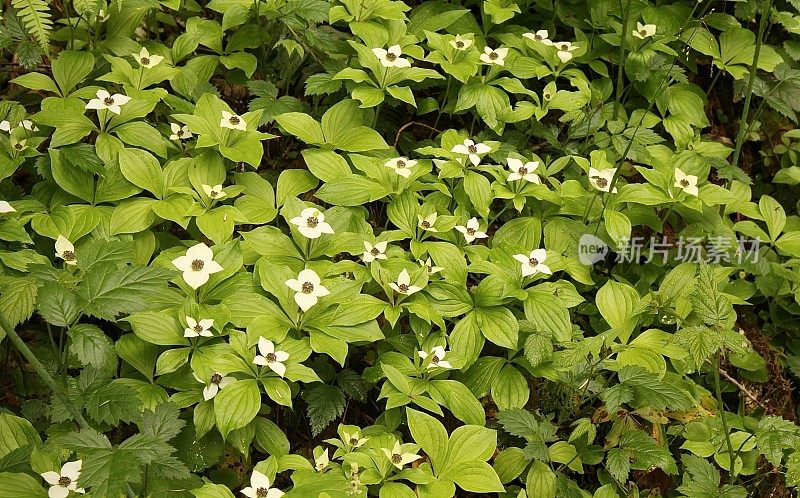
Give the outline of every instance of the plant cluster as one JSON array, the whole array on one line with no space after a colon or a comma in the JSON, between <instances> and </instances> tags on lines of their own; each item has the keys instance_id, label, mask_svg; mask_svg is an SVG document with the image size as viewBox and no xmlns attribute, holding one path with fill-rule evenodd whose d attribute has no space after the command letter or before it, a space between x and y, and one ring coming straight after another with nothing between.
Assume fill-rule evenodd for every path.
<instances>
[{"instance_id":1,"label":"plant cluster","mask_svg":"<svg viewBox=\"0 0 800 498\"><path fill-rule=\"evenodd\" d=\"M9 0L0 19L0 317L0 495L18 498L116 497L277 498L440 498L483 496L511 498L666 496L705 497L791 496L800 481L800 438L793 385L800 375L800 217L797 212L800 177L800 1L446 0Z\"/></svg>"}]
</instances>

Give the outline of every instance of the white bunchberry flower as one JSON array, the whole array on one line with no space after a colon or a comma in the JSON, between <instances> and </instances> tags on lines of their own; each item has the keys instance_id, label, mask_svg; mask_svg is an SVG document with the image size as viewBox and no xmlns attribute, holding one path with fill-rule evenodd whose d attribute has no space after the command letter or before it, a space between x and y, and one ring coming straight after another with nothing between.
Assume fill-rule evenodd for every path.
<instances>
[{"instance_id":1,"label":"white bunchberry flower","mask_svg":"<svg viewBox=\"0 0 800 498\"><path fill-rule=\"evenodd\" d=\"M96 17L96 21L101 22L99 23L104 23L110 18L110 14L106 14L106 12L102 9L100 9Z\"/></svg>"},{"instance_id":2,"label":"white bunchberry flower","mask_svg":"<svg viewBox=\"0 0 800 498\"><path fill-rule=\"evenodd\" d=\"M369 438L365 437L361 437L360 433L357 431L351 434L343 431L343 442L349 444L351 448L356 448L360 447L367 442Z\"/></svg>"},{"instance_id":3,"label":"white bunchberry flower","mask_svg":"<svg viewBox=\"0 0 800 498\"><path fill-rule=\"evenodd\" d=\"M262 473L254 469L250 481L250 486L242 489L241 493L249 498L281 498L284 494L282 491L276 488L270 488L270 481L268 477Z\"/></svg>"},{"instance_id":4,"label":"white bunchberry flower","mask_svg":"<svg viewBox=\"0 0 800 498\"><path fill-rule=\"evenodd\" d=\"M422 290L422 287L416 286L411 284L410 276L407 270L403 269L398 277L397 282L393 282L389 283L390 288L401 294L410 295L419 291Z\"/></svg>"},{"instance_id":5,"label":"white bunchberry flower","mask_svg":"<svg viewBox=\"0 0 800 498\"><path fill-rule=\"evenodd\" d=\"M18 140L13 137L10 140L11 147L16 151L19 152L23 150L28 147L26 145L27 141L26 139Z\"/></svg>"},{"instance_id":6,"label":"white bunchberry flower","mask_svg":"<svg viewBox=\"0 0 800 498\"><path fill-rule=\"evenodd\" d=\"M212 337L213 335L210 329L213 325L214 321L213 319L207 319L195 320L193 317L185 316L187 326L184 331L184 337L191 338L200 336L207 337Z\"/></svg>"},{"instance_id":7,"label":"white bunchberry flower","mask_svg":"<svg viewBox=\"0 0 800 498\"><path fill-rule=\"evenodd\" d=\"M418 352L419 357L423 360L430 357L427 368L430 369L438 368L452 369L452 365L447 361L443 360L446 354L444 347L440 346L434 346L430 353L423 351Z\"/></svg>"},{"instance_id":8,"label":"white bunchberry flower","mask_svg":"<svg viewBox=\"0 0 800 498\"><path fill-rule=\"evenodd\" d=\"M418 226L426 231L432 232L436 232L438 231L434 226L437 220L438 216L437 212L434 212L424 217L418 214Z\"/></svg>"},{"instance_id":9,"label":"white bunchberry flower","mask_svg":"<svg viewBox=\"0 0 800 498\"><path fill-rule=\"evenodd\" d=\"M41 474L42 477L50 486L48 493L49 498L65 498L73 491L81 494L85 493L85 489L77 487L77 481L81 473L82 459L76 461L68 462L63 465L60 472L48 471Z\"/></svg>"},{"instance_id":10,"label":"white bunchberry flower","mask_svg":"<svg viewBox=\"0 0 800 498\"><path fill-rule=\"evenodd\" d=\"M18 126L30 131L34 132L39 131L39 128L30 120L25 119L21 121Z\"/></svg>"},{"instance_id":11,"label":"white bunchberry flower","mask_svg":"<svg viewBox=\"0 0 800 498\"><path fill-rule=\"evenodd\" d=\"M523 276L525 277L541 273L551 275L552 271L548 266L543 264L547 257L545 249L534 249L529 255L517 254L512 257L521 263L521 271Z\"/></svg>"},{"instance_id":12,"label":"white bunchberry flower","mask_svg":"<svg viewBox=\"0 0 800 498\"><path fill-rule=\"evenodd\" d=\"M61 235L59 235L55 243L55 256L63 260L66 264L73 265L77 264L75 249L73 244L68 239Z\"/></svg>"},{"instance_id":13,"label":"white bunchberry flower","mask_svg":"<svg viewBox=\"0 0 800 498\"><path fill-rule=\"evenodd\" d=\"M486 154L491 151L491 147L483 143L475 143L472 139L467 139L461 144L456 144L450 151L460 154L467 155L471 163L476 166L480 163L481 158L480 155Z\"/></svg>"},{"instance_id":14,"label":"white bunchberry flower","mask_svg":"<svg viewBox=\"0 0 800 498\"><path fill-rule=\"evenodd\" d=\"M429 257L426 261L420 260L422 259L417 260L419 264L427 270L430 275L435 274L444 270L443 267L434 266L431 258Z\"/></svg>"},{"instance_id":15,"label":"white bunchberry flower","mask_svg":"<svg viewBox=\"0 0 800 498\"><path fill-rule=\"evenodd\" d=\"M383 164L384 166L393 170L397 174L407 179L412 173L411 168L417 164L417 160L410 160L405 157L398 157L389 160Z\"/></svg>"},{"instance_id":16,"label":"white bunchberry flower","mask_svg":"<svg viewBox=\"0 0 800 498\"><path fill-rule=\"evenodd\" d=\"M115 114L119 115L121 111L121 106L127 104L131 99L130 97L117 93L118 94L111 95L108 91L101 89L96 92L96 98L90 100L84 108L98 110L105 109Z\"/></svg>"},{"instance_id":17,"label":"white bunchberry flower","mask_svg":"<svg viewBox=\"0 0 800 498\"><path fill-rule=\"evenodd\" d=\"M600 170L590 167L589 174L589 179L592 186L601 191L605 192L609 192L613 178L616 173L616 168L607 168ZM618 188L614 187L612 192L616 193Z\"/></svg>"},{"instance_id":18,"label":"white bunchberry flower","mask_svg":"<svg viewBox=\"0 0 800 498\"><path fill-rule=\"evenodd\" d=\"M214 186L210 186L203 183L202 188L203 190L208 197L215 200L223 198L227 195L224 191L222 185L220 184Z\"/></svg>"},{"instance_id":19,"label":"white bunchberry flower","mask_svg":"<svg viewBox=\"0 0 800 498\"><path fill-rule=\"evenodd\" d=\"M387 260L388 258L385 252L388 246L388 242L386 241L377 242L374 246L370 243L368 241L364 241L364 246L365 250L362 256L362 260L366 263L370 263L377 259Z\"/></svg>"},{"instance_id":20,"label":"white bunchberry flower","mask_svg":"<svg viewBox=\"0 0 800 498\"><path fill-rule=\"evenodd\" d=\"M196 289L203 285L208 281L211 274L219 272L223 270L222 266L213 260L213 250L201 242L187 249L186 254L173 260L172 264L182 272L183 279L191 288Z\"/></svg>"},{"instance_id":21,"label":"white bunchberry flower","mask_svg":"<svg viewBox=\"0 0 800 498\"><path fill-rule=\"evenodd\" d=\"M529 39L534 41L538 41L546 45L551 45L554 43L549 39L549 35L548 30L542 29L537 31L534 33L524 33L523 36Z\"/></svg>"},{"instance_id":22,"label":"white bunchberry flower","mask_svg":"<svg viewBox=\"0 0 800 498\"><path fill-rule=\"evenodd\" d=\"M688 194L694 196L698 196L699 190L697 186L698 181L698 177L694 175L686 175L681 169L676 167L675 172L675 181L674 186L681 189Z\"/></svg>"},{"instance_id":23,"label":"white bunchberry flower","mask_svg":"<svg viewBox=\"0 0 800 498\"><path fill-rule=\"evenodd\" d=\"M8 201L0 200L0 214L2 214L16 212L16 209L13 208Z\"/></svg>"},{"instance_id":24,"label":"white bunchberry flower","mask_svg":"<svg viewBox=\"0 0 800 498\"><path fill-rule=\"evenodd\" d=\"M258 350L260 354L256 355L252 363L262 366L266 366L281 377L285 376L286 366L282 363L288 360L289 356L287 352L275 350L275 346L273 342L262 337L260 337L258 341Z\"/></svg>"},{"instance_id":25,"label":"white bunchberry flower","mask_svg":"<svg viewBox=\"0 0 800 498\"><path fill-rule=\"evenodd\" d=\"M304 269L298 275L297 279L290 279L285 281L285 285L295 292L294 297L295 301L302 311L307 311L318 302L318 298L329 295L330 291L325 287L321 285L321 279L315 271L310 269Z\"/></svg>"},{"instance_id":26,"label":"white bunchberry flower","mask_svg":"<svg viewBox=\"0 0 800 498\"><path fill-rule=\"evenodd\" d=\"M327 447L319 456L315 457L315 469L317 472L321 472L329 466L330 462L328 451Z\"/></svg>"},{"instance_id":27,"label":"white bunchberry flower","mask_svg":"<svg viewBox=\"0 0 800 498\"><path fill-rule=\"evenodd\" d=\"M459 225L454 227L456 230L462 233L467 243L472 243L476 239L488 238L488 235L484 232L479 230L479 223L478 218L474 217L467 221L466 226Z\"/></svg>"},{"instance_id":28,"label":"white bunchberry flower","mask_svg":"<svg viewBox=\"0 0 800 498\"><path fill-rule=\"evenodd\" d=\"M396 441L392 449L384 448L381 449L387 457L396 468L402 470L403 466L422 458L421 456L410 452L403 452L403 450L400 442Z\"/></svg>"},{"instance_id":29,"label":"white bunchberry flower","mask_svg":"<svg viewBox=\"0 0 800 498\"><path fill-rule=\"evenodd\" d=\"M410 61L402 57L401 58L402 53L400 45L391 45L388 49L378 48L373 48L372 51L379 60L382 65L386 67L393 67L406 68L411 66Z\"/></svg>"},{"instance_id":30,"label":"white bunchberry flower","mask_svg":"<svg viewBox=\"0 0 800 498\"><path fill-rule=\"evenodd\" d=\"M529 161L524 163L519 159L509 157L507 160L508 167L511 172L508 177L508 181L523 180L537 184L541 183L540 182L539 176L534 173L539 166L539 161Z\"/></svg>"},{"instance_id":31,"label":"white bunchberry flower","mask_svg":"<svg viewBox=\"0 0 800 498\"><path fill-rule=\"evenodd\" d=\"M325 220L325 215L316 208L310 207L302 210L299 216L293 218L289 221L298 227L298 231L304 236L311 239L319 238L323 234L334 234L332 227Z\"/></svg>"},{"instance_id":32,"label":"white bunchberry flower","mask_svg":"<svg viewBox=\"0 0 800 498\"><path fill-rule=\"evenodd\" d=\"M221 113L220 127L225 128L237 130L246 131L247 127L246 121L240 116L224 110Z\"/></svg>"},{"instance_id":33,"label":"white bunchberry flower","mask_svg":"<svg viewBox=\"0 0 800 498\"><path fill-rule=\"evenodd\" d=\"M175 141L184 140L192 138L192 134L189 129L187 124L182 126L177 123L170 123L170 126L172 134L169 137L169 139Z\"/></svg>"},{"instance_id":34,"label":"white bunchberry flower","mask_svg":"<svg viewBox=\"0 0 800 498\"><path fill-rule=\"evenodd\" d=\"M207 401L214 398L220 390L224 389L227 386L236 381L236 379L232 377L227 377L220 373L214 373L207 384L201 379L195 376L197 380L205 385L203 389L203 398Z\"/></svg>"},{"instance_id":35,"label":"white bunchberry flower","mask_svg":"<svg viewBox=\"0 0 800 498\"><path fill-rule=\"evenodd\" d=\"M573 56L571 52L578 48L571 43L567 41L561 42L553 42L553 46L557 49L557 55L563 64L572 59Z\"/></svg>"},{"instance_id":36,"label":"white bunchberry flower","mask_svg":"<svg viewBox=\"0 0 800 498\"><path fill-rule=\"evenodd\" d=\"M655 35L658 27L654 24L642 24L641 22L637 22L636 29L632 31L633 36L640 39L644 39Z\"/></svg>"},{"instance_id":37,"label":"white bunchberry flower","mask_svg":"<svg viewBox=\"0 0 800 498\"><path fill-rule=\"evenodd\" d=\"M164 58L163 56L155 55L151 55L146 48L143 47L138 54L132 54L138 63L144 68L149 69L159 64Z\"/></svg>"},{"instance_id":38,"label":"white bunchberry flower","mask_svg":"<svg viewBox=\"0 0 800 498\"><path fill-rule=\"evenodd\" d=\"M508 48L499 48L494 50L487 46L484 49L484 53L479 56L481 61L487 64L493 64L503 66L505 59L508 54L509 50Z\"/></svg>"},{"instance_id":39,"label":"white bunchberry flower","mask_svg":"<svg viewBox=\"0 0 800 498\"><path fill-rule=\"evenodd\" d=\"M454 40L452 40L449 42L451 46L457 50L462 51L466 50L473 44L473 40L463 37L460 35L456 35Z\"/></svg>"},{"instance_id":40,"label":"white bunchberry flower","mask_svg":"<svg viewBox=\"0 0 800 498\"><path fill-rule=\"evenodd\" d=\"M0 131L10 132L11 130L11 126L10 122L6 120L2 120L1 122L0 120Z\"/></svg>"}]
</instances>

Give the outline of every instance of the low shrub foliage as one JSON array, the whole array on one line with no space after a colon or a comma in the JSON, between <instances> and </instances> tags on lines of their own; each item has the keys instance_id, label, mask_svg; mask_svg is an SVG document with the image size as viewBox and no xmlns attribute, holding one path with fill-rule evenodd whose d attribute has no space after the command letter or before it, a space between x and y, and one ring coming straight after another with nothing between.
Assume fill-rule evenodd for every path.
<instances>
[{"instance_id":1,"label":"low shrub foliage","mask_svg":"<svg viewBox=\"0 0 800 498\"><path fill-rule=\"evenodd\" d=\"M800 1L445 0L9 0L0 21L0 348L3 396L0 402L0 495L18 498L102 497L435 498L486 496L516 498L666 496L705 497L792 496L800 478L800 441L793 384L800 373L800 290L799 143L795 126L800 105Z\"/></svg>"}]
</instances>

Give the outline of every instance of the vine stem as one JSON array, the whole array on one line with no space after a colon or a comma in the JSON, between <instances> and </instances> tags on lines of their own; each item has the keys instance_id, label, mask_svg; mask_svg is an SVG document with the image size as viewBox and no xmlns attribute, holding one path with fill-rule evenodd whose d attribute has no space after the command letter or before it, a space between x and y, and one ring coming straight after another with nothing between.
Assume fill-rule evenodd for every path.
<instances>
[{"instance_id":1,"label":"vine stem","mask_svg":"<svg viewBox=\"0 0 800 498\"><path fill-rule=\"evenodd\" d=\"M0 314L0 328L6 335L12 343L31 365L43 381L53 393L56 396L61 400L74 419L82 429L90 429L91 427L79 411L73 404L62 388L57 384L53 378L34 354L25 343L8 321L4 315Z\"/></svg>"},{"instance_id":2,"label":"vine stem","mask_svg":"<svg viewBox=\"0 0 800 498\"><path fill-rule=\"evenodd\" d=\"M718 352L714 354L714 359L713 372L714 378L716 399L719 406L719 413L725 437L726 444L729 456L729 484L732 484L735 477L735 456L730 438L729 430L725 413L721 390L720 369L720 353Z\"/></svg>"},{"instance_id":3,"label":"vine stem","mask_svg":"<svg viewBox=\"0 0 800 498\"><path fill-rule=\"evenodd\" d=\"M759 59L764 34L771 11L773 0L769 0L767 7L762 14L759 24L759 28L752 63L750 67L750 71L743 110L739 128L736 139L734 155L732 161L732 166L738 166L739 161L744 140L749 130L747 123L747 119L752 96L752 90L754 85L758 61Z\"/></svg>"}]
</instances>

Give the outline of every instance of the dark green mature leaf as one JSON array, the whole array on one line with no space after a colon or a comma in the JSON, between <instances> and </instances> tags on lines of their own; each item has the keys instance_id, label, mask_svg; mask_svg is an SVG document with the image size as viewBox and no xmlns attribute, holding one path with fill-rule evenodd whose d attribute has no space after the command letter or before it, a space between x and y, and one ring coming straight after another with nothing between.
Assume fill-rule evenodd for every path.
<instances>
[{"instance_id":1,"label":"dark green mature leaf","mask_svg":"<svg viewBox=\"0 0 800 498\"><path fill-rule=\"evenodd\" d=\"M686 392L675 385L666 378L660 378L656 375L638 366L626 366L619 371L618 375L621 383L633 388L634 398L632 402L635 407L648 407L664 409L668 408L674 410L686 410L693 406L694 402Z\"/></svg>"},{"instance_id":2,"label":"dark green mature leaf","mask_svg":"<svg viewBox=\"0 0 800 498\"><path fill-rule=\"evenodd\" d=\"M93 420L109 424L117 424L122 421L131 422L138 418L141 404L137 394L130 386L117 380L97 388L93 386L85 392L85 411Z\"/></svg>"},{"instance_id":3,"label":"dark green mature leaf","mask_svg":"<svg viewBox=\"0 0 800 498\"><path fill-rule=\"evenodd\" d=\"M172 276L174 272L152 267L125 266L121 267L108 263L95 265L91 270L86 272L84 280L79 291L79 297L80 303L86 313L103 319L112 320L121 313L131 313L140 310L146 306L148 294L154 293L159 286L166 286L167 279Z\"/></svg>"},{"instance_id":4,"label":"dark green mature leaf","mask_svg":"<svg viewBox=\"0 0 800 498\"><path fill-rule=\"evenodd\" d=\"M310 421L313 435L317 435L321 432L334 420L343 414L346 404L345 396L342 390L334 386L323 384L317 384L304 391L302 396L308 405L307 410Z\"/></svg>"},{"instance_id":5,"label":"dark green mature leaf","mask_svg":"<svg viewBox=\"0 0 800 498\"><path fill-rule=\"evenodd\" d=\"M732 303L718 290L714 272L709 266L704 266L699 269L697 276L695 291L690 297L694 311L700 316L707 325L719 327L730 320L735 316Z\"/></svg>"},{"instance_id":6,"label":"dark green mature leaf","mask_svg":"<svg viewBox=\"0 0 800 498\"><path fill-rule=\"evenodd\" d=\"M37 296L37 282L31 278L3 277L0 277L0 314L5 317L12 326L14 326L25 321L32 315ZM5 335L0 334L0 340Z\"/></svg>"},{"instance_id":7,"label":"dark green mature leaf","mask_svg":"<svg viewBox=\"0 0 800 498\"><path fill-rule=\"evenodd\" d=\"M56 282L47 282L40 288L38 298L37 309L40 315L49 323L53 325L64 327L70 326L80 314L80 309L77 296L70 290L63 285Z\"/></svg>"},{"instance_id":8,"label":"dark green mature leaf","mask_svg":"<svg viewBox=\"0 0 800 498\"><path fill-rule=\"evenodd\" d=\"M89 324L79 324L69 329L68 334L72 342L70 346L70 351L77 356L82 365L91 365L103 370L115 370L117 363L117 356L115 350L113 341L97 326Z\"/></svg>"},{"instance_id":9,"label":"dark green mature leaf","mask_svg":"<svg viewBox=\"0 0 800 498\"><path fill-rule=\"evenodd\" d=\"M502 425L505 431L515 436L526 438L539 433L539 426L538 422L532 413L524 409L501 410L497 415L498 422Z\"/></svg>"},{"instance_id":10,"label":"dark green mature leaf","mask_svg":"<svg viewBox=\"0 0 800 498\"><path fill-rule=\"evenodd\" d=\"M141 432L146 435L165 441L167 441L178 435L186 422L179 418L180 414L180 409L175 403L162 403L153 410L144 410L141 421L137 424Z\"/></svg>"}]
</instances>

